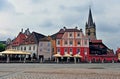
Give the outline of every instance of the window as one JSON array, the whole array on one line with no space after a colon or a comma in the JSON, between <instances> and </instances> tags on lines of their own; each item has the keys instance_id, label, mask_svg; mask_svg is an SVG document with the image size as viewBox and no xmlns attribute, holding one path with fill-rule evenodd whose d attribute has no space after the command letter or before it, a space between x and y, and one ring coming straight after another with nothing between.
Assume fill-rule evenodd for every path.
<instances>
[{"instance_id":1,"label":"window","mask_svg":"<svg viewBox=\"0 0 120 79\"><path fill-rule=\"evenodd\" d=\"M26 47L24 47L24 50L26 50Z\"/></svg>"},{"instance_id":2,"label":"window","mask_svg":"<svg viewBox=\"0 0 120 79\"><path fill-rule=\"evenodd\" d=\"M50 43L48 43L48 46L50 46Z\"/></svg>"},{"instance_id":3,"label":"window","mask_svg":"<svg viewBox=\"0 0 120 79\"><path fill-rule=\"evenodd\" d=\"M60 49L58 47L57 52L58 53L60 53Z\"/></svg>"},{"instance_id":4,"label":"window","mask_svg":"<svg viewBox=\"0 0 120 79\"><path fill-rule=\"evenodd\" d=\"M72 37L72 33L71 34L70 32L69 37Z\"/></svg>"},{"instance_id":5,"label":"window","mask_svg":"<svg viewBox=\"0 0 120 79\"><path fill-rule=\"evenodd\" d=\"M60 45L60 40L57 40L57 45Z\"/></svg>"},{"instance_id":6,"label":"window","mask_svg":"<svg viewBox=\"0 0 120 79\"><path fill-rule=\"evenodd\" d=\"M80 33L79 34L78 32L77 37L80 37Z\"/></svg>"},{"instance_id":7,"label":"window","mask_svg":"<svg viewBox=\"0 0 120 79\"><path fill-rule=\"evenodd\" d=\"M70 54L72 54L72 48L70 48Z\"/></svg>"},{"instance_id":8,"label":"window","mask_svg":"<svg viewBox=\"0 0 120 79\"><path fill-rule=\"evenodd\" d=\"M69 42L71 46L73 43L73 41L72 41Z\"/></svg>"},{"instance_id":9,"label":"window","mask_svg":"<svg viewBox=\"0 0 120 79\"><path fill-rule=\"evenodd\" d=\"M88 30L88 35L90 35L90 30Z\"/></svg>"},{"instance_id":10,"label":"window","mask_svg":"<svg viewBox=\"0 0 120 79\"><path fill-rule=\"evenodd\" d=\"M67 52L67 48L66 49L65 47L64 52Z\"/></svg>"},{"instance_id":11,"label":"window","mask_svg":"<svg viewBox=\"0 0 120 79\"><path fill-rule=\"evenodd\" d=\"M31 46L29 46L29 50L31 50Z\"/></svg>"},{"instance_id":12,"label":"window","mask_svg":"<svg viewBox=\"0 0 120 79\"><path fill-rule=\"evenodd\" d=\"M80 48L77 49L77 54L80 54Z\"/></svg>"},{"instance_id":13,"label":"window","mask_svg":"<svg viewBox=\"0 0 120 79\"><path fill-rule=\"evenodd\" d=\"M40 46L43 46L42 42L41 44L40 42Z\"/></svg>"},{"instance_id":14,"label":"window","mask_svg":"<svg viewBox=\"0 0 120 79\"><path fill-rule=\"evenodd\" d=\"M68 44L66 40L64 41L64 45L67 45Z\"/></svg>"},{"instance_id":15,"label":"window","mask_svg":"<svg viewBox=\"0 0 120 79\"><path fill-rule=\"evenodd\" d=\"M50 52L50 48L48 48L48 52Z\"/></svg>"},{"instance_id":16,"label":"window","mask_svg":"<svg viewBox=\"0 0 120 79\"><path fill-rule=\"evenodd\" d=\"M40 49L40 52L42 52L42 49Z\"/></svg>"},{"instance_id":17,"label":"window","mask_svg":"<svg viewBox=\"0 0 120 79\"><path fill-rule=\"evenodd\" d=\"M52 48L52 52L54 52L54 48Z\"/></svg>"},{"instance_id":18,"label":"window","mask_svg":"<svg viewBox=\"0 0 120 79\"><path fill-rule=\"evenodd\" d=\"M35 50L35 46L33 46L33 50Z\"/></svg>"},{"instance_id":19,"label":"window","mask_svg":"<svg viewBox=\"0 0 120 79\"><path fill-rule=\"evenodd\" d=\"M70 52L72 52L72 48L70 48Z\"/></svg>"},{"instance_id":20,"label":"window","mask_svg":"<svg viewBox=\"0 0 120 79\"><path fill-rule=\"evenodd\" d=\"M78 45L80 45L80 41L78 41Z\"/></svg>"},{"instance_id":21,"label":"window","mask_svg":"<svg viewBox=\"0 0 120 79\"><path fill-rule=\"evenodd\" d=\"M21 47L21 50L23 50L23 47Z\"/></svg>"}]
</instances>

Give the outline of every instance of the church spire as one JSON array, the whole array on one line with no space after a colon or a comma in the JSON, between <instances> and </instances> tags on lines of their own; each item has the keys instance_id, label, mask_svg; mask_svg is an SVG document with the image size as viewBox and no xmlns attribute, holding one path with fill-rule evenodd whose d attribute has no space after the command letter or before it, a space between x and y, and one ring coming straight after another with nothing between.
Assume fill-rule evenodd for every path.
<instances>
[{"instance_id":1,"label":"church spire","mask_svg":"<svg viewBox=\"0 0 120 79\"><path fill-rule=\"evenodd\" d=\"M96 36L96 26L94 22L93 21L92 15L91 8L89 8L89 12L88 21L86 24L85 28L86 36L87 36L91 39L89 40L96 40L97 39Z\"/></svg>"},{"instance_id":2,"label":"church spire","mask_svg":"<svg viewBox=\"0 0 120 79\"><path fill-rule=\"evenodd\" d=\"M88 25L89 27L92 26L94 24L93 21L91 9L91 8L90 6L89 11L88 21Z\"/></svg>"}]
</instances>

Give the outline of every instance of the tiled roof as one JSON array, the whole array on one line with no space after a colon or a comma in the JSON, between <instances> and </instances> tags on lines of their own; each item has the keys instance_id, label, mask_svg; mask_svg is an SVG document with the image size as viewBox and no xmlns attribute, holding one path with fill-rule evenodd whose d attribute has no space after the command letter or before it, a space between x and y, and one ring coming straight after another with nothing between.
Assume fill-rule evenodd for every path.
<instances>
[{"instance_id":1,"label":"tiled roof","mask_svg":"<svg viewBox=\"0 0 120 79\"><path fill-rule=\"evenodd\" d=\"M50 41L52 38L50 36L46 36L46 37L40 39L39 41Z\"/></svg>"},{"instance_id":2,"label":"tiled roof","mask_svg":"<svg viewBox=\"0 0 120 79\"><path fill-rule=\"evenodd\" d=\"M52 39L56 39L58 33L56 33L50 36Z\"/></svg>"},{"instance_id":3,"label":"tiled roof","mask_svg":"<svg viewBox=\"0 0 120 79\"><path fill-rule=\"evenodd\" d=\"M33 35L34 33L36 43L40 43L39 42L40 39L45 37L45 35L39 33L33 32Z\"/></svg>"},{"instance_id":4,"label":"tiled roof","mask_svg":"<svg viewBox=\"0 0 120 79\"><path fill-rule=\"evenodd\" d=\"M61 39L63 35L64 34L57 34L57 38L56 36L57 39Z\"/></svg>"},{"instance_id":5,"label":"tiled roof","mask_svg":"<svg viewBox=\"0 0 120 79\"><path fill-rule=\"evenodd\" d=\"M64 33L65 32L64 29L59 29L61 30L57 33Z\"/></svg>"},{"instance_id":6,"label":"tiled roof","mask_svg":"<svg viewBox=\"0 0 120 79\"><path fill-rule=\"evenodd\" d=\"M76 29L65 29L65 32L80 32L80 30Z\"/></svg>"},{"instance_id":7,"label":"tiled roof","mask_svg":"<svg viewBox=\"0 0 120 79\"><path fill-rule=\"evenodd\" d=\"M24 33L20 32L17 37L13 40L12 45L13 46L18 46L23 43L23 42L27 37Z\"/></svg>"},{"instance_id":8,"label":"tiled roof","mask_svg":"<svg viewBox=\"0 0 120 79\"><path fill-rule=\"evenodd\" d=\"M66 32L82 32L82 29L77 29L77 26L76 28L72 28L68 29L64 27L64 29L60 29L60 30L57 34L56 38L58 39L62 38L63 34Z\"/></svg>"},{"instance_id":9,"label":"tiled roof","mask_svg":"<svg viewBox=\"0 0 120 79\"><path fill-rule=\"evenodd\" d=\"M29 35L29 36L22 44L22 45L26 44L24 45L31 44L38 44L40 39L45 37L45 35L34 32L33 31L31 35Z\"/></svg>"}]
</instances>

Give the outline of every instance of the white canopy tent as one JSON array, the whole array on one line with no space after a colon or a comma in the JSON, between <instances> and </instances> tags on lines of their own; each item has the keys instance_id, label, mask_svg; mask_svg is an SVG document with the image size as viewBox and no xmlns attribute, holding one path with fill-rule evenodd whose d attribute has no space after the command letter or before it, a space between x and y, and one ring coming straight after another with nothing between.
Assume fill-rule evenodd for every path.
<instances>
[{"instance_id":1,"label":"white canopy tent","mask_svg":"<svg viewBox=\"0 0 120 79\"><path fill-rule=\"evenodd\" d=\"M13 49L10 49L0 52L0 55L5 55L3 54L7 55L7 62L9 62L9 55L25 55L24 61L24 63L26 59L26 55L30 55L31 53L23 51Z\"/></svg>"}]
</instances>

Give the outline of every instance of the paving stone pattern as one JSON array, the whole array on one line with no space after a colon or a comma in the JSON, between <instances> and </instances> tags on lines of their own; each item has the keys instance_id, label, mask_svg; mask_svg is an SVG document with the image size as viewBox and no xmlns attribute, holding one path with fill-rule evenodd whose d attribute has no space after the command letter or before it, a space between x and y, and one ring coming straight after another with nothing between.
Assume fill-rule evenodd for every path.
<instances>
[{"instance_id":1,"label":"paving stone pattern","mask_svg":"<svg viewBox=\"0 0 120 79\"><path fill-rule=\"evenodd\" d=\"M120 64L0 64L0 79L120 79Z\"/></svg>"}]
</instances>

